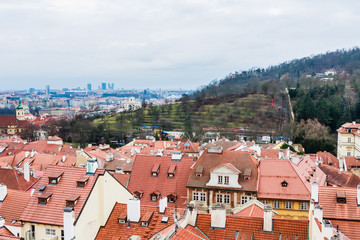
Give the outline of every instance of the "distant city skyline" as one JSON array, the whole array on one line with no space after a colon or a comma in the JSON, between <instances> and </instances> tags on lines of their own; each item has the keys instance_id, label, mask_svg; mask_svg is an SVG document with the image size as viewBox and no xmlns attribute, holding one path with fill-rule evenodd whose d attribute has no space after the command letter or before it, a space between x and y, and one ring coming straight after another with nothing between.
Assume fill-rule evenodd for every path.
<instances>
[{"instance_id":1,"label":"distant city skyline","mask_svg":"<svg viewBox=\"0 0 360 240\"><path fill-rule=\"evenodd\" d=\"M111 2L96 0L27 1L23 0L17 1L4 0L0 4L0 25L2 32L0 39L1 54L0 59L0 91L36 88L43 89L48 85L55 89L82 87L87 89L87 84L91 83L94 90L103 82L115 84L115 88L137 89L173 88L194 89L207 84L216 79L221 79L231 72L246 70L253 67L266 67L290 60L344 48L348 49L359 45L360 34L357 30L360 22L360 17L356 10L360 7L359 1L349 1L345 4L339 1L294 1L277 0L273 1L255 0L238 1L234 0L222 1L151 1Z\"/></svg>"}]
</instances>

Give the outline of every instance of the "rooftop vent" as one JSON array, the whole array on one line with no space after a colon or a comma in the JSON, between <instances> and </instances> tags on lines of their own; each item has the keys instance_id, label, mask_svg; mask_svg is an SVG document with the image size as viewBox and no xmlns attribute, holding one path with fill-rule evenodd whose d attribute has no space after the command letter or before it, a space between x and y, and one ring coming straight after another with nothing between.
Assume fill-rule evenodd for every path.
<instances>
[{"instance_id":1,"label":"rooftop vent","mask_svg":"<svg viewBox=\"0 0 360 240\"><path fill-rule=\"evenodd\" d=\"M245 168L244 175L244 180L250 180L251 172L252 171L251 168L247 168L246 170Z\"/></svg>"},{"instance_id":2,"label":"rooftop vent","mask_svg":"<svg viewBox=\"0 0 360 240\"><path fill-rule=\"evenodd\" d=\"M145 227L149 226L150 221L153 215L153 211L149 212L150 211L146 212L144 216L141 219L141 226Z\"/></svg>"},{"instance_id":3,"label":"rooftop vent","mask_svg":"<svg viewBox=\"0 0 360 240\"><path fill-rule=\"evenodd\" d=\"M285 181L284 181L281 183L282 187L287 187L288 185L289 184Z\"/></svg>"},{"instance_id":4,"label":"rooftop vent","mask_svg":"<svg viewBox=\"0 0 360 240\"><path fill-rule=\"evenodd\" d=\"M339 189L336 193L337 201L337 203L342 203L346 204L346 196L345 191L341 191Z\"/></svg>"},{"instance_id":5,"label":"rooftop vent","mask_svg":"<svg viewBox=\"0 0 360 240\"><path fill-rule=\"evenodd\" d=\"M52 195L52 193L48 193L50 192L46 193L42 193L39 197L38 195L38 204L42 205L46 205L50 199Z\"/></svg>"},{"instance_id":6,"label":"rooftop vent","mask_svg":"<svg viewBox=\"0 0 360 240\"><path fill-rule=\"evenodd\" d=\"M42 185L39 189L39 192L43 192L46 188L46 185Z\"/></svg>"},{"instance_id":7,"label":"rooftop vent","mask_svg":"<svg viewBox=\"0 0 360 240\"><path fill-rule=\"evenodd\" d=\"M160 168L160 164L159 163L155 163L152 169L151 173L153 177L157 177L159 173Z\"/></svg>"},{"instance_id":8,"label":"rooftop vent","mask_svg":"<svg viewBox=\"0 0 360 240\"><path fill-rule=\"evenodd\" d=\"M74 207L80 197L80 195L76 194L69 196L66 200L66 207Z\"/></svg>"},{"instance_id":9,"label":"rooftop vent","mask_svg":"<svg viewBox=\"0 0 360 240\"><path fill-rule=\"evenodd\" d=\"M163 216L161 220L161 223L168 223L169 217L165 216Z\"/></svg>"},{"instance_id":10,"label":"rooftop vent","mask_svg":"<svg viewBox=\"0 0 360 240\"><path fill-rule=\"evenodd\" d=\"M221 154L223 150L221 146L211 146L207 149L208 153L219 153Z\"/></svg>"},{"instance_id":11,"label":"rooftop vent","mask_svg":"<svg viewBox=\"0 0 360 240\"><path fill-rule=\"evenodd\" d=\"M126 212L122 212L118 218L118 223L121 224L125 224L126 222L127 216Z\"/></svg>"},{"instance_id":12,"label":"rooftop vent","mask_svg":"<svg viewBox=\"0 0 360 240\"><path fill-rule=\"evenodd\" d=\"M81 176L83 177L79 177L81 178L77 180L77 188L84 188L88 181L89 177L85 176Z\"/></svg>"},{"instance_id":13,"label":"rooftop vent","mask_svg":"<svg viewBox=\"0 0 360 240\"><path fill-rule=\"evenodd\" d=\"M199 178L202 176L203 170L203 166L198 166L196 169L196 177Z\"/></svg>"},{"instance_id":14,"label":"rooftop vent","mask_svg":"<svg viewBox=\"0 0 360 240\"><path fill-rule=\"evenodd\" d=\"M168 178L174 178L176 167L176 165L170 165L169 169L168 170Z\"/></svg>"},{"instance_id":15,"label":"rooftop vent","mask_svg":"<svg viewBox=\"0 0 360 240\"><path fill-rule=\"evenodd\" d=\"M142 199L141 198L144 192L143 190L138 190L134 192L134 193L138 199Z\"/></svg>"},{"instance_id":16,"label":"rooftop vent","mask_svg":"<svg viewBox=\"0 0 360 240\"><path fill-rule=\"evenodd\" d=\"M151 193L150 196L150 201L152 201L156 202L158 198L159 198L161 193L159 192L161 191L155 191Z\"/></svg>"},{"instance_id":17,"label":"rooftop vent","mask_svg":"<svg viewBox=\"0 0 360 240\"><path fill-rule=\"evenodd\" d=\"M64 172L54 172L56 173L52 173L48 176L49 182L49 184L54 185L58 184L58 183L60 180Z\"/></svg>"}]
</instances>

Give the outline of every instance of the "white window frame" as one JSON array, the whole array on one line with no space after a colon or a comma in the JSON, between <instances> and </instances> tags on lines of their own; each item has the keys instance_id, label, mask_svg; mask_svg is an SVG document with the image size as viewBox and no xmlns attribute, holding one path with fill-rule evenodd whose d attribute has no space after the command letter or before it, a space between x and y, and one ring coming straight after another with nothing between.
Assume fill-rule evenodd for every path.
<instances>
[{"instance_id":1,"label":"white window frame","mask_svg":"<svg viewBox=\"0 0 360 240\"><path fill-rule=\"evenodd\" d=\"M46 228L45 231L45 235L52 236L56 236L56 230L51 228Z\"/></svg>"},{"instance_id":2,"label":"white window frame","mask_svg":"<svg viewBox=\"0 0 360 240\"><path fill-rule=\"evenodd\" d=\"M224 194L223 199L224 203L226 204L230 204L231 202L231 198L230 194Z\"/></svg>"},{"instance_id":3,"label":"white window frame","mask_svg":"<svg viewBox=\"0 0 360 240\"><path fill-rule=\"evenodd\" d=\"M200 201L205 202L206 200L206 193L205 192L201 192L200 195Z\"/></svg>"},{"instance_id":4,"label":"white window frame","mask_svg":"<svg viewBox=\"0 0 360 240\"><path fill-rule=\"evenodd\" d=\"M351 143L351 137L348 137L348 143Z\"/></svg>"},{"instance_id":5,"label":"white window frame","mask_svg":"<svg viewBox=\"0 0 360 240\"><path fill-rule=\"evenodd\" d=\"M274 202L274 209L280 209L280 201L276 200Z\"/></svg>"},{"instance_id":6,"label":"white window frame","mask_svg":"<svg viewBox=\"0 0 360 240\"><path fill-rule=\"evenodd\" d=\"M347 153L347 156L351 156L351 152L349 150Z\"/></svg>"},{"instance_id":7,"label":"white window frame","mask_svg":"<svg viewBox=\"0 0 360 240\"><path fill-rule=\"evenodd\" d=\"M268 201L269 200L264 200L261 202L265 205L269 204Z\"/></svg>"},{"instance_id":8,"label":"white window frame","mask_svg":"<svg viewBox=\"0 0 360 240\"><path fill-rule=\"evenodd\" d=\"M229 185L229 176L224 176L224 183L225 185Z\"/></svg>"},{"instance_id":9,"label":"white window frame","mask_svg":"<svg viewBox=\"0 0 360 240\"><path fill-rule=\"evenodd\" d=\"M286 201L285 204L285 209L292 209L292 202L290 201Z\"/></svg>"},{"instance_id":10,"label":"white window frame","mask_svg":"<svg viewBox=\"0 0 360 240\"><path fill-rule=\"evenodd\" d=\"M193 192L193 200L195 201L199 201L199 193L197 192Z\"/></svg>"},{"instance_id":11,"label":"white window frame","mask_svg":"<svg viewBox=\"0 0 360 240\"><path fill-rule=\"evenodd\" d=\"M308 202L301 202L301 210L308 210L307 203Z\"/></svg>"},{"instance_id":12,"label":"white window frame","mask_svg":"<svg viewBox=\"0 0 360 240\"><path fill-rule=\"evenodd\" d=\"M221 194L216 194L216 202L218 203L222 203L223 201L223 195Z\"/></svg>"},{"instance_id":13,"label":"white window frame","mask_svg":"<svg viewBox=\"0 0 360 240\"><path fill-rule=\"evenodd\" d=\"M243 196L245 195L241 196L241 203L242 205L248 202L248 196Z\"/></svg>"},{"instance_id":14,"label":"white window frame","mask_svg":"<svg viewBox=\"0 0 360 240\"><path fill-rule=\"evenodd\" d=\"M218 184L223 184L223 176L219 175L218 176Z\"/></svg>"}]
</instances>

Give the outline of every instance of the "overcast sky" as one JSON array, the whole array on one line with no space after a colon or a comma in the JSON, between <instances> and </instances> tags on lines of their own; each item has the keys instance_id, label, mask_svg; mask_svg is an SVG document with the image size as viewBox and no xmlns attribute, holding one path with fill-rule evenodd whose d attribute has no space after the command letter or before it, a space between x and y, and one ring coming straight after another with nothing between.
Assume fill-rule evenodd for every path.
<instances>
[{"instance_id":1,"label":"overcast sky","mask_svg":"<svg viewBox=\"0 0 360 240\"><path fill-rule=\"evenodd\" d=\"M0 0L0 90L14 89L43 88L49 84L51 88L78 87L85 88L87 83L92 83L95 87L102 82L114 82L116 88L173 88L194 89L206 84L215 79L220 79L231 72L248 69L252 67L265 67L285 61L334 50L359 46L360 30L360 1L302 0L237 0L175 0L131 0L127 1L99 0Z\"/></svg>"}]
</instances>

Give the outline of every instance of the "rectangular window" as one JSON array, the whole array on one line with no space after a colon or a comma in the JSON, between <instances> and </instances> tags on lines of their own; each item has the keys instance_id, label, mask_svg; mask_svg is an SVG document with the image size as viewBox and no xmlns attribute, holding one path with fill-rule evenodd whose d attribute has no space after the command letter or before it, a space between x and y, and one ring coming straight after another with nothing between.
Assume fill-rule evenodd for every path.
<instances>
[{"instance_id":1,"label":"rectangular window","mask_svg":"<svg viewBox=\"0 0 360 240\"><path fill-rule=\"evenodd\" d=\"M290 201L286 201L285 206L286 209L292 209L292 203Z\"/></svg>"},{"instance_id":2,"label":"rectangular window","mask_svg":"<svg viewBox=\"0 0 360 240\"><path fill-rule=\"evenodd\" d=\"M230 195L229 194L225 194L224 197L224 203L229 204L230 202Z\"/></svg>"},{"instance_id":3,"label":"rectangular window","mask_svg":"<svg viewBox=\"0 0 360 240\"><path fill-rule=\"evenodd\" d=\"M307 210L307 202L301 202L301 210Z\"/></svg>"},{"instance_id":4,"label":"rectangular window","mask_svg":"<svg viewBox=\"0 0 360 240\"><path fill-rule=\"evenodd\" d=\"M351 137L348 137L348 141L350 144L351 141Z\"/></svg>"},{"instance_id":5,"label":"rectangular window","mask_svg":"<svg viewBox=\"0 0 360 240\"><path fill-rule=\"evenodd\" d=\"M56 234L56 233L55 229L51 229L47 228L45 230L45 234L48 235L55 236Z\"/></svg>"},{"instance_id":6,"label":"rectangular window","mask_svg":"<svg viewBox=\"0 0 360 240\"><path fill-rule=\"evenodd\" d=\"M351 152L347 152L347 156L351 156Z\"/></svg>"},{"instance_id":7,"label":"rectangular window","mask_svg":"<svg viewBox=\"0 0 360 240\"><path fill-rule=\"evenodd\" d=\"M265 205L267 205L268 204L268 200L264 200L261 202Z\"/></svg>"},{"instance_id":8,"label":"rectangular window","mask_svg":"<svg viewBox=\"0 0 360 240\"><path fill-rule=\"evenodd\" d=\"M248 202L248 197L246 196L242 196L241 199L241 204L244 204Z\"/></svg>"},{"instance_id":9,"label":"rectangular window","mask_svg":"<svg viewBox=\"0 0 360 240\"><path fill-rule=\"evenodd\" d=\"M223 184L223 176L218 176L218 184Z\"/></svg>"},{"instance_id":10,"label":"rectangular window","mask_svg":"<svg viewBox=\"0 0 360 240\"><path fill-rule=\"evenodd\" d=\"M201 201L205 202L206 200L206 193L200 193L200 201Z\"/></svg>"},{"instance_id":11,"label":"rectangular window","mask_svg":"<svg viewBox=\"0 0 360 240\"><path fill-rule=\"evenodd\" d=\"M280 201L276 201L278 200L274 201L274 207L275 209L279 209L280 207Z\"/></svg>"},{"instance_id":12,"label":"rectangular window","mask_svg":"<svg viewBox=\"0 0 360 240\"><path fill-rule=\"evenodd\" d=\"M198 201L199 199L199 193L197 192L193 192L193 199L194 201Z\"/></svg>"},{"instance_id":13,"label":"rectangular window","mask_svg":"<svg viewBox=\"0 0 360 240\"><path fill-rule=\"evenodd\" d=\"M62 228L61 233L61 240L65 240L64 234L64 230Z\"/></svg>"},{"instance_id":14,"label":"rectangular window","mask_svg":"<svg viewBox=\"0 0 360 240\"><path fill-rule=\"evenodd\" d=\"M218 203L222 203L223 201L223 195L221 194L217 194L216 197L216 202Z\"/></svg>"},{"instance_id":15,"label":"rectangular window","mask_svg":"<svg viewBox=\"0 0 360 240\"><path fill-rule=\"evenodd\" d=\"M229 176L225 176L224 179L224 184L229 185Z\"/></svg>"}]
</instances>

